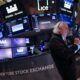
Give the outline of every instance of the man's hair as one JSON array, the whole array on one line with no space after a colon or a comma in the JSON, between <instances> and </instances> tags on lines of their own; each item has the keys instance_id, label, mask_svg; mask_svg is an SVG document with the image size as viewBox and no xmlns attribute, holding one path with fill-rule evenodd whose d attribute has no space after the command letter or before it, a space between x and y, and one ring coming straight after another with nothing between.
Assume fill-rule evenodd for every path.
<instances>
[{"instance_id":1,"label":"man's hair","mask_svg":"<svg viewBox=\"0 0 80 80\"><path fill-rule=\"evenodd\" d=\"M60 30L60 29L64 27L63 25L67 25L67 23L63 21L60 21L55 24L57 25L54 25L53 32L54 33L55 33L59 34Z\"/></svg>"}]
</instances>

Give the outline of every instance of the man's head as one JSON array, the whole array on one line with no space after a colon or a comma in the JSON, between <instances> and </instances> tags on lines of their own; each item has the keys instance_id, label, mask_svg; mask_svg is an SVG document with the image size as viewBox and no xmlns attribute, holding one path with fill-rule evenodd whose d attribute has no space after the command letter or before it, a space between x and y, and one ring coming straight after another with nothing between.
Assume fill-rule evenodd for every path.
<instances>
[{"instance_id":1,"label":"man's head","mask_svg":"<svg viewBox=\"0 0 80 80\"><path fill-rule=\"evenodd\" d=\"M54 26L53 33L59 34L63 37L66 38L68 34L69 30L68 24L66 22L60 21Z\"/></svg>"}]
</instances>

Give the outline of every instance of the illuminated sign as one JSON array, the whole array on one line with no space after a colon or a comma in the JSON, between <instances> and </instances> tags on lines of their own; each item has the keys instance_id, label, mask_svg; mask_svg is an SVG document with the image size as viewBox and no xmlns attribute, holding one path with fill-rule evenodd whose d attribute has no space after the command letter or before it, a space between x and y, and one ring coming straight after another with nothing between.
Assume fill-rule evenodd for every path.
<instances>
[{"instance_id":1,"label":"illuminated sign","mask_svg":"<svg viewBox=\"0 0 80 80\"><path fill-rule=\"evenodd\" d=\"M17 47L17 52L21 53L24 52L24 47L19 47L18 49Z\"/></svg>"},{"instance_id":2,"label":"illuminated sign","mask_svg":"<svg viewBox=\"0 0 80 80\"><path fill-rule=\"evenodd\" d=\"M21 16L26 13L25 12L25 11L21 2L14 0L6 0L6 4L1 6L0 7L0 11L4 19L9 19L15 16L21 15ZM24 12L25 13L23 13L23 12Z\"/></svg>"},{"instance_id":3,"label":"illuminated sign","mask_svg":"<svg viewBox=\"0 0 80 80\"><path fill-rule=\"evenodd\" d=\"M49 0L37 0L37 4L39 12L41 10L45 11L43 10L49 10ZM54 4L55 2L56 1L52 0L51 4Z\"/></svg>"},{"instance_id":4,"label":"illuminated sign","mask_svg":"<svg viewBox=\"0 0 80 80\"><path fill-rule=\"evenodd\" d=\"M18 11L17 5L16 4L12 4L14 5L10 5L9 7L6 7L6 10L8 14L11 13L16 12L14 11Z\"/></svg>"},{"instance_id":5,"label":"illuminated sign","mask_svg":"<svg viewBox=\"0 0 80 80\"><path fill-rule=\"evenodd\" d=\"M38 10L48 10L48 4L49 6L48 0L45 0L43 3L43 0L41 1L42 0L37 0L38 8Z\"/></svg>"},{"instance_id":6,"label":"illuminated sign","mask_svg":"<svg viewBox=\"0 0 80 80\"><path fill-rule=\"evenodd\" d=\"M6 44L8 42L5 40L0 40L0 44Z\"/></svg>"},{"instance_id":7,"label":"illuminated sign","mask_svg":"<svg viewBox=\"0 0 80 80\"><path fill-rule=\"evenodd\" d=\"M37 7L38 11L46 11L44 10L48 11L51 5L55 4L55 1L54 0L48 1L50 0L37 0Z\"/></svg>"},{"instance_id":8,"label":"illuminated sign","mask_svg":"<svg viewBox=\"0 0 80 80\"><path fill-rule=\"evenodd\" d=\"M68 9L70 9L72 5L72 3L68 1L65 1L64 3L64 7Z\"/></svg>"}]
</instances>

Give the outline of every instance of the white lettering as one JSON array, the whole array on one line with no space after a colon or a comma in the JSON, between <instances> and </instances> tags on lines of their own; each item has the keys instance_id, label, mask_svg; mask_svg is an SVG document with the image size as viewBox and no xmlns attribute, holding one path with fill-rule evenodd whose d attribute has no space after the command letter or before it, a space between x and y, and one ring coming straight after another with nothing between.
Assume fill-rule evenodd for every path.
<instances>
[{"instance_id":1,"label":"white lettering","mask_svg":"<svg viewBox=\"0 0 80 80\"><path fill-rule=\"evenodd\" d=\"M0 40L0 44L6 44L8 42L5 40Z\"/></svg>"}]
</instances>

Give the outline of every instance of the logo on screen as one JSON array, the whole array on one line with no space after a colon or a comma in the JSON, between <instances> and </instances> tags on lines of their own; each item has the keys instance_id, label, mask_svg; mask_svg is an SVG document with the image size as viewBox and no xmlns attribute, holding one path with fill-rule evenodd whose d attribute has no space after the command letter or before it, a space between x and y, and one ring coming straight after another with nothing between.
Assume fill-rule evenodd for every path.
<instances>
[{"instance_id":1,"label":"logo on screen","mask_svg":"<svg viewBox=\"0 0 80 80\"><path fill-rule=\"evenodd\" d=\"M24 50L21 46L20 48L17 48L17 52L20 53L24 52Z\"/></svg>"},{"instance_id":2,"label":"logo on screen","mask_svg":"<svg viewBox=\"0 0 80 80\"><path fill-rule=\"evenodd\" d=\"M18 11L18 8L16 4L12 4L14 5L10 5L9 7L6 7L6 10L8 14L10 13L14 13L12 12Z\"/></svg>"},{"instance_id":3,"label":"logo on screen","mask_svg":"<svg viewBox=\"0 0 80 80\"><path fill-rule=\"evenodd\" d=\"M5 40L0 40L0 44L6 44L8 42Z\"/></svg>"},{"instance_id":4,"label":"logo on screen","mask_svg":"<svg viewBox=\"0 0 80 80\"><path fill-rule=\"evenodd\" d=\"M72 5L72 3L71 2L65 1L64 3L64 7L70 9Z\"/></svg>"},{"instance_id":5,"label":"logo on screen","mask_svg":"<svg viewBox=\"0 0 80 80\"><path fill-rule=\"evenodd\" d=\"M48 0L37 0L37 6L39 11L41 10L45 11L43 10L48 10L49 2Z\"/></svg>"}]
</instances>

